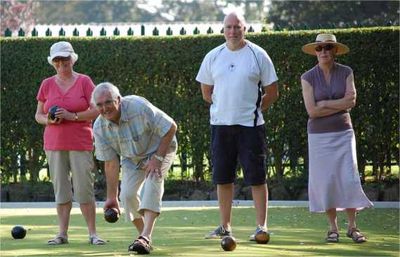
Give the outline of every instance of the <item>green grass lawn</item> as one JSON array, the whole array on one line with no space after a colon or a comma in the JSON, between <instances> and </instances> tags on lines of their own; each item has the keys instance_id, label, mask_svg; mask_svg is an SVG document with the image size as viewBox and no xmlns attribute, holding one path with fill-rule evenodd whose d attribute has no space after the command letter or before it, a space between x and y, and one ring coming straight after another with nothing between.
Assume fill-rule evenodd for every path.
<instances>
[{"instance_id":1,"label":"green grass lawn","mask_svg":"<svg viewBox=\"0 0 400 257\"><path fill-rule=\"evenodd\" d=\"M219 219L218 208L165 209L158 220L153 236L154 250L151 256L197 256L201 257L232 256L254 257L259 256L399 256L399 209L371 209L360 212L358 219L358 225L367 236L369 241L363 244L356 244L345 236L346 226L346 216L341 212L338 219L341 228L340 243L336 244L325 243L324 239L328 227L324 214L310 214L306 208L269 208L269 229L271 233L271 241L266 246L247 241L248 237L255 229L254 218L255 213L253 208L243 207L235 207L233 211L233 232L238 241L237 249L232 252L224 252L220 246L220 240L203 240L204 235L215 228ZM0 209L1 221L0 228L1 250L1 256L126 256L135 256L127 251L128 246L136 236L133 226L121 220L113 224L106 223L103 219L101 209L97 209L97 222L98 234L109 242L105 246L92 246L88 244L86 227L78 208L74 208L71 220L69 235L70 244L59 246L49 246L45 243L57 232L57 218L54 209ZM17 224L23 225L28 231L27 236L21 240L12 239L10 232L12 227Z\"/></svg>"}]
</instances>

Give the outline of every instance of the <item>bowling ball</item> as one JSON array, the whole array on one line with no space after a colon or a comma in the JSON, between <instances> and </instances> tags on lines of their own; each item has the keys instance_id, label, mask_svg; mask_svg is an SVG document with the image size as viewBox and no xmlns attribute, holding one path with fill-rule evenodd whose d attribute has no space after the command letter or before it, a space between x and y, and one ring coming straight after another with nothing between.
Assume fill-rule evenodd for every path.
<instances>
[{"instance_id":1,"label":"bowling ball","mask_svg":"<svg viewBox=\"0 0 400 257\"><path fill-rule=\"evenodd\" d=\"M108 208L110 209L106 209L104 213L104 218L107 222L112 223L113 223L117 222L119 218L119 214L117 209L113 208Z\"/></svg>"},{"instance_id":2,"label":"bowling ball","mask_svg":"<svg viewBox=\"0 0 400 257\"><path fill-rule=\"evenodd\" d=\"M224 251L231 251L235 250L237 243L235 238L231 236L226 236L222 238L221 243L221 247L222 247Z\"/></svg>"},{"instance_id":3,"label":"bowling ball","mask_svg":"<svg viewBox=\"0 0 400 257\"><path fill-rule=\"evenodd\" d=\"M58 107L59 106L52 106L49 110L48 114L48 118L51 120L55 120L56 118L55 114L56 114Z\"/></svg>"},{"instance_id":4,"label":"bowling ball","mask_svg":"<svg viewBox=\"0 0 400 257\"><path fill-rule=\"evenodd\" d=\"M270 238L270 236L268 232L264 231L258 231L260 232L256 233L255 237L255 241L259 244L267 244L269 242Z\"/></svg>"},{"instance_id":5,"label":"bowling ball","mask_svg":"<svg viewBox=\"0 0 400 257\"><path fill-rule=\"evenodd\" d=\"M22 239L26 236L26 232L27 232L25 228L21 226L17 225L18 226L14 226L11 231L11 234L14 239Z\"/></svg>"}]
</instances>

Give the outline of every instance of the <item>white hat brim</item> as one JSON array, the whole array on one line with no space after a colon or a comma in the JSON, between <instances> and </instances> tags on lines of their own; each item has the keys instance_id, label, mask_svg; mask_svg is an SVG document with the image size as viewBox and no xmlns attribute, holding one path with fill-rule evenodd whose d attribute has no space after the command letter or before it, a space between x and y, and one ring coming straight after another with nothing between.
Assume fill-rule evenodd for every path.
<instances>
[{"instance_id":1,"label":"white hat brim","mask_svg":"<svg viewBox=\"0 0 400 257\"><path fill-rule=\"evenodd\" d=\"M54 65L53 64L52 60L56 57L67 57L71 56L73 63L75 63L77 61L78 57L79 56L75 53L67 52L58 52L54 53L54 54L50 56L49 55L47 59L50 65Z\"/></svg>"}]
</instances>

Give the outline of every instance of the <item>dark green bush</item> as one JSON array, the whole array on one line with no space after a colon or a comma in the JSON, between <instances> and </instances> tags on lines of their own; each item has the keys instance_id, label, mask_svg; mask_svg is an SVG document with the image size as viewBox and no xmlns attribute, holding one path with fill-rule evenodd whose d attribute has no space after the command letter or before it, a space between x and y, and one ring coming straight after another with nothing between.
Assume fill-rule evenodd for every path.
<instances>
[{"instance_id":1,"label":"dark green bush","mask_svg":"<svg viewBox=\"0 0 400 257\"><path fill-rule=\"evenodd\" d=\"M202 100L199 84L194 80L202 60L208 51L225 41L222 35L200 36L144 37L36 38L1 38L1 178L3 182L16 181L19 175L29 174L29 180L37 182L39 170L46 164L42 144L43 127L35 122L34 117L36 109L36 95L42 80L54 74L54 70L47 62L49 48L55 41L66 40L71 42L79 56L74 70L90 76L96 84L105 81L110 81L119 87L124 95L135 94L144 96L174 118L178 124L179 155L183 170L185 170L184 161L193 168L192 179L199 181L209 178L209 120L208 107ZM399 162L398 147L399 50L399 27L329 30L337 35L338 40L348 45L351 50L349 54L339 58L339 62L353 67L358 95L357 106L351 111L356 134L360 172L364 174L365 165L372 163L374 175L379 179L390 173L391 161ZM306 128L307 116L302 99L300 80L300 75L317 63L315 58L301 53L301 46L314 40L318 31L292 31L249 34L247 38L267 50L273 61L279 77L280 99L265 115L269 153L269 178L280 181L290 177L297 177L296 181L304 181L307 173L307 137Z\"/></svg>"}]
</instances>

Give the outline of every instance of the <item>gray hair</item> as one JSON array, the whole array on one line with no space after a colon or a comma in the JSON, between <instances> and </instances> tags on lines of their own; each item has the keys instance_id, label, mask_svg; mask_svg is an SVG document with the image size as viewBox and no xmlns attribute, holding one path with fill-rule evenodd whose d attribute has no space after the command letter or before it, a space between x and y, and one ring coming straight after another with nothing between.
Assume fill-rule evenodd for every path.
<instances>
[{"instance_id":1,"label":"gray hair","mask_svg":"<svg viewBox=\"0 0 400 257\"><path fill-rule=\"evenodd\" d=\"M91 100L92 104L96 105L96 99L98 96L108 92L109 93L111 94L112 98L112 99L116 100L119 97L121 97L121 95L118 88L116 86L109 82L103 82L97 85L92 93Z\"/></svg>"}]
</instances>

